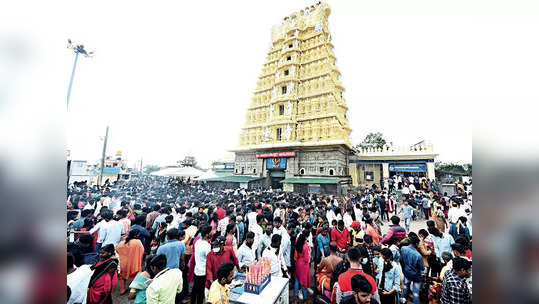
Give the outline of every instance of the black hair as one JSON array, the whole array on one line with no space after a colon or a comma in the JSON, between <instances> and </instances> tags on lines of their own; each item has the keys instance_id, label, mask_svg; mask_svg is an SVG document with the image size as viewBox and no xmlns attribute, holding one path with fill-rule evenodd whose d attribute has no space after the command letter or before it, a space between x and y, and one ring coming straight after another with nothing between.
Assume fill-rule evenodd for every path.
<instances>
[{"instance_id":1,"label":"black hair","mask_svg":"<svg viewBox=\"0 0 539 304\"><path fill-rule=\"evenodd\" d=\"M153 257L149 264L150 267L155 267L160 270L165 268L167 263L167 259L165 254L160 254Z\"/></svg>"},{"instance_id":2,"label":"black hair","mask_svg":"<svg viewBox=\"0 0 539 304\"><path fill-rule=\"evenodd\" d=\"M457 257L453 258L453 269L454 271L467 270L471 268L472 266L472 261L469 260L461 257Z\"/></svg>"},{"instance_id":3,"label":"black hair","mask_svg":"<svg viewBox=\"0 0 539 304\"><path fill-rule=\"evenodd\" d=\"M411 232L410 234L409 232L408 239L410 244L414 245L418 245L420 241L418 236L417 235L417 234Z\"/></svg>"},{"instance_id":4,"label":"black hair","mask_svg":"<svg viewBox=\"0 0 539 304\"><path fill-rule=\"evenodd\" d=\"M421 228L418 232L418 234L424 237L426 237L430 234L426 231L428 230L422 229Z\"/></svg>"},{"instance_id":5,"label":"black hair","mask_svg":"<svg viewBox=\"0 0 539 304\"><path fill-rule=\"evenodd\" d=\"M392 251L388 248L382 248L380 251L380 252L384 259L389 259L393 260L393 255Z\"/></svg>"},{"instance_id":6,"label":"black hair","mask_svg":"<svg viewBox=\"0 0 539 304\"><path fill-rule=\"evenodd\" d=\"M336 252L338 247L337 248L337 244L334 242L330 242L329 247L330 252Z\"/></svg>"},{"instance_id":7,"label":"black hair","mask_svg":"<svg viewBox=\"0 0 539 304\"><path fill-rule=\"evenodd\" d=\"M101 247L100 251L105 251L110 253L113 254L115 253L115 248L113 244L108 244L106 245L102 247Z\"/></svg>"},{"instance_id":8,"label":"black hair","mask_svg":"<svg viewBox=\"0 0 539 304\"><path fill-rule=\"evenodd\" d=\"M344 226L344 221L343 220L339 220L337 225L340 226Z\"/></svg>"},{"instance_id":9,"label":"black hair","mask_svg":"<svg viewBox=\"0 0 539 304\"><path fill-rule=\"evenodd\" d=\"M257 223L261 222L264 218L264 215L260 214L259 213L256 217L256 223Z\"/></svg>"},{"instance_id":10,"label":"black hair","mask_svg":"<svg viewBox=\"0 0 539 304\"><path fill-rule=\"evenodd\" d=\"M92 214L93 212L93 210L89 209L83 209L81 212L81 217L86 217Z\"/></svg>"},{"instance_id":11,"label":"black hair","mask_svg":"<svg viewBox=\"0 0 539 304\"><path fill-rule=\"evenodd\" d=\"M235 265L231 262L226 262L218 266L217 273L217 279L219 280L225 278L227 278L234 269Z\"/></svg>"},{"instance_id":12,"label":"black hair","mask_svg":"<svg viewBox=\"0 0 539 304\"><path fill-rule=\"evenodd\" d=\"M278 234L274 234L271 239L271 247L277 248L280 245L282 237Z\"/></svg>"},{"instance_id":13,"label":"black hair","mask_svg":"<svg viewBox=\"0 0 539 304\"><path fill-rule=\"evenodd\" d=\"M351 262L359 262L360 259L362 255L359 248L357 247L352 247L348 252L347 254L348 258Z\"/></svg>"},{"instance_id":14,"label":"black hair","mask_svg":"<svg viewBox=\"0 0 539 304\"><path fill-rule=\"evenodd\" d=\"M212 229L211 226L207 225L206 225L202 227L201 226L200 233L202 238L206 236L208 236Z\"/></svg>"},{"instance_id":15,"label":"black hair","mask_svg":"<svg viewBox=\"0 0 539 304\"><path fill-rule=\"evenodd\" d=\"M167 238L171 240L178 239L179 233L177 228L171 228L166 232Z\"/></svg>"},{"instance_id":16,"label":"black hair","mask_svg":"<svg viewBox=\"0 0 539 304\"><path fill-rule=\"evenodd\" d=\"M229 223L226 228L226 234L227 234L231 231L233 230L236 225L233 223Z\"/></svg>"},{"instance_id":17,"label":"black hair","mask_svg":"<svg viewBox=\"0 0 539 304\"><path fill-rule=\"evenodd\" d=\"M246 235L246 238L254 238L255 236L254 232L250 231L248 231Z\"/></svg>"},{"instance_id":18,"label":"black hair","mask_svg":"<svg viewBox=\"0 0 539 304\"><path fill-rule=\"evenodd\" d=\"M125 240L125 244L127 244L133 239L138 239L139 235L139 230L130 230L128 234L128 235Z\"/></svg>"},{"instance_id":19,"label":"black hair","mask_svg":"<svg viewBox=\"0 0 539 304\"><path fill-rule=\"evenodd\" d=\"M365 234L363 238L364 242L367 244L372 244L373 242L372 236L367 234Z\"/></svg>"},{"instance_id":20,"label":"black hair","mask_svg":"<svg viewBox=\"0 0 539 304\"><path fill-rule=\"evenodd\" d=\"M273 222L282 223L282 219L278 216L274 218L273 221Z\"/></svg>"},{"instance_id":21,"label":"black hair","mask_svg":"<svg viewBox=\"0 0 539 304\"><path fill-rule=\"evenodd\" d=\"M433 220L429 220L426 222L427 228L431 227L435 227L435 222Z\"/></svg>"},{"instance_id":22,"label":"black hair","mask_svg":"<svg viewBox=\"0 0 539 304\"><path fill-rule=\"evenodd\" d=\"M393 225L399 225L400 221L400 218L399 217L394 215L394 216L391 217L391 221Z\"/></svg>"},{"instance_id":23,"label":"black hair","mask_svg":"<svg viewBox=\"0 0 539 304\"><path fill-rule=\"evenodd\" d=\"M297 252L301 254L303 250L303 247L304 245L308 234L304 232L300 233L300 234L296 240L295 249Z\"/></svg>"},{"instance_id":24,"label":"black hair","mask_svg":"<svg viewBox=\"0 0 539 304\"><path fill-rule=\"evenodd\" d=\"M451 249L458 252L460 254L464 255L466 252L465 248L461 245L463 244L455 243L453 244L451 244Z\"/></svg>"},{"instance_id":25,"label":"black hair","mask_svg":"<svg viewBox=\"0 0 539 304\"><path fill-rule=\"evenodd\" d=\"M353 291L357 293L362 292L371 293L373 288L369 281L366 278L366 277L360 274L355 274L351 279L351 286Z\"/></svg>"},{"instance_id":26,"label":"black hair","mask_svg":"<svg viewBox=\"0 0 539 304\"><path fill-rule=\"evenodd\" d=\"M102 210L101 215L103 219L107 220L111 220L113 217L113 212L111 210L105 209L106 210Z\"/></svg>"}]
</instances>

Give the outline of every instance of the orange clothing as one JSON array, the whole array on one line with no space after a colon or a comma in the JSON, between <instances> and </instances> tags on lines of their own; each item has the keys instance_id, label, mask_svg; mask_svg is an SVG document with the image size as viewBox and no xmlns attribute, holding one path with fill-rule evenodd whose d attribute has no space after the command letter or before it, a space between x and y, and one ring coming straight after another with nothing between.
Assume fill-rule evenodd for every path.
<instances>
[{"instance_id":1,"label":"orange clothing","mask_svg":"<svg viewBox=\"0 0 539 304\"><path fill-rule=\"evenodd\" d=\"M142 271L142 260L144 252L144 247L139 239L131 239L127 245L124 240L116 247L116 251L119 255L120 267L120 278L125 279L133 280L137 273Z\"/></svg>"},{"instance_id":2,"label":"orange clothing","mask_svg":"<svg viewBox=\"0 0 539 304\"><path fill-rule=\"evenodd\" d=\"M369 235L372 237L373 241L376 246L380 246L380 241L381 237L378 232L376 228L369 224L367 224L367 226L365 234Z\"/></svg>"}]
</instances>

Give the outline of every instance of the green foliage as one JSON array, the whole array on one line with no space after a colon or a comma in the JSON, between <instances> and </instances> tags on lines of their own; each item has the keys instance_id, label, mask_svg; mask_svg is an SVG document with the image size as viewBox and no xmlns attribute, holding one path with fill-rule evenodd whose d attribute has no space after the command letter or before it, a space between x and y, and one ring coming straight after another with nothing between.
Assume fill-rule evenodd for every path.
<instances>
[{"instance_id":1,"label":"green foliage","mask_svg":"<svg viewBox=\"0 0 539 304\"><path fill-rule=\"evenodd\" d=\"M444 163L438 162L435 164L436 170L439 170L449 172L457 173L469 175L471 176L472 174L472 164L463 164L463 165L455 163Z\"/></svg>"},{"instance_id":2,"label":"green foliage","mask_svg":"<svg viewBox=\"0 0 539 304\"><path fill-rule=\"evenodd\" d=\"M386 144L386 140L384 138L383 134L380 132L372 133L367 134L365 138L360 144L356 145L357 150L358 149L377 148L377 149L382 148Z\"/></svg>"}]
</instances>

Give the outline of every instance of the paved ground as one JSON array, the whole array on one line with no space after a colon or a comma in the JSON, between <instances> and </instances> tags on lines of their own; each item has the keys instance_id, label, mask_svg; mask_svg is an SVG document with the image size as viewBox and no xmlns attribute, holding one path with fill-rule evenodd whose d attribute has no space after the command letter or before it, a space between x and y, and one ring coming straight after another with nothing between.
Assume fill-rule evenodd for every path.
<instances>
[{"instance_id":1,"label":"paved ground","mask_svg":"<svg viewBox=\"0 0 539 304\"><path fill-rule=\"evenodd\" d=\"M116 304L124 304L133 303L127 299L127 295L119 295L119 291L118 286L117 284L113 292L113 303ZM420 229L422 228L426 228L425 220L420 220L422 221L412 221L410 227L411 225L410 230L416 232ZM293 290L293 286L289 286L291 287L289 295L290 295L290 299L289 303L293 304L294 302ZM388 225L386 221L383 226L382 229L382 233L386 233L388 229Z\"/></svg>"}]
</instances>

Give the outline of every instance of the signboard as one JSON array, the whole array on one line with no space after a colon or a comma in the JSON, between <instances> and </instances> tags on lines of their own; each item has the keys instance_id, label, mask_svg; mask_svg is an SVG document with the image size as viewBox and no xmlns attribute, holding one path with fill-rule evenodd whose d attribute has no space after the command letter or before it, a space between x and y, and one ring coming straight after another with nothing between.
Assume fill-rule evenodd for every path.
<instances>
[{"instance_id":1,"label":"signboard","mask_svg":"<svg viewBox=\"0 0 539 304\"><path fill-rule=\"evenodd\" d=\"M426 165L424 164L400 164L398 165L390 165L389 167L389 171L400 172L425 172L426 170Z\"/></svg>"},{"instance_id":2,"label":"signboard","mask_svg":"<svg viewBox=\"0 0 539 304\"><path fill-rule=\"evenodd\" d=\"M314 193L319 194L321 189L320 190L320 185L318 184L309 184L308 187L308 193Z\"/></svg>"},{"instance_id":3,"label":"signboard","mask_svg":"<svg viewBox=\"0 0 539 304\"><path fill-rule=\"evenodd\" d=\"M284 157L277 157L273 158L267 158L266 161L266 168L269 169L286 169L286 158Z\"/></svg>"},{"instance_id":4,"label":"signboard","mask_svg":"<svg viewBox=\"0 0 539 304\"><path fill-rule=\"evenodd\" d=\"M296 156L296 152L294 151L291 151L287 152L281 152L263 153L255 153L255 157L258 158L271 158L290 157L294 157Z\"/></svg>"},{"instance_id":5,"label":"signboard","mask_svg":"<svg viewBox=\"0 0 539 304\"><path fill-rule=\"evenodd\" d=\"M283 191L288 192L293 192L294 190L294 184L284 183L283 186Z\"/></svg>"}]
</instances>

